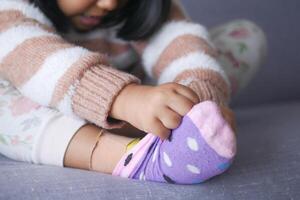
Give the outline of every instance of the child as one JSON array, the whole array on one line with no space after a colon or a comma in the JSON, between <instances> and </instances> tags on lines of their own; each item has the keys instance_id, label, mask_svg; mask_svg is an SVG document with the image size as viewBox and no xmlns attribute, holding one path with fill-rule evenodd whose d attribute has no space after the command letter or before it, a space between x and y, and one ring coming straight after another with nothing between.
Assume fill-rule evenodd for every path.
<instances>
[{"instance_id":1,"label":"child","mask_svg":"<svg viewBox=\"0 0 300 200\"><path fill-rule=\"evenodd\" d=\"M41 164L47 164L93 170L118 176L142 180L183 184L192 184L202 182L225 171L231 164L236 153L235 126L234 115L228 106L230 99L246 86L261 64L266 52L266 41L263 31L255 24L246 20L236 20L207 31L205 27L191 21L180 2L173 0L145 0L141 1L125 0L58 0L54 1L38 0L0 0L0 121L0 152L10 158ZM142 69L156 82L153 86L141 84L144 77Z\"/></svg>"}]
</instances>

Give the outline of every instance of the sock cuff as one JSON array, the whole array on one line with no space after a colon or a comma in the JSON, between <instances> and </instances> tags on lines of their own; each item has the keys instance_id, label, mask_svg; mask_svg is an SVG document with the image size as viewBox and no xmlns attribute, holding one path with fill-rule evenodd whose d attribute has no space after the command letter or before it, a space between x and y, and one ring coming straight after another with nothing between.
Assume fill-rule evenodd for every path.
<instances>
[{"instance_id":1,"label":"sock cuff","mask_svg":"<svg viewBox=\"0 0 300 200\"><path fill-rule=\"evenodd\" d=\"M134 174L140 164L147 153L147 152L150 147L155 141L157 138L156 136L151 134L147 134L146 136L142 138L140 142L137 143L134 147L124 154L120 160L115 167L112 173L113 176L118 176L126 178L131 178Z\"/></svg>"}]
</instances>

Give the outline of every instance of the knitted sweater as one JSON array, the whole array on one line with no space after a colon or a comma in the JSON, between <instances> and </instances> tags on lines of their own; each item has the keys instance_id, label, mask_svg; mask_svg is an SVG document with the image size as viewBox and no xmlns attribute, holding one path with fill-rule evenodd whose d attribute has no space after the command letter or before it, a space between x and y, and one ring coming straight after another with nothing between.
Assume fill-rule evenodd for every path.
<instances>
[{"instance_id":1,"label":"knitted sweater","mask_svg":"<svg viewBox=\"0 0 300 200\"><path fill-rule=\"evenodd\" d=\"M108 117L111 106L118 93L127 85L131 83L141 84L141 76L130 72L131 66L136 66L144 70L148 76L156 80L158 84L169 82L176 82L192 88L198 95L201 101L209 99L225 104L229 102L230 87L228 78L216 59L218 53L210 41L208 32L205 27L192 21L178 1L173 1L170 15L168 21L164 23L160 29L147 40L139 41L124 41L116 37L116 28L99 29L85 34L80 34L73 32L64 35L57 32L48 18L36 7L22 0L0 0L0 76L11 82L23 95L42 105L56 109L67 115L86 120L107 129L118 128L122 127L126 122Z\"/></svg>"}]
</instances>

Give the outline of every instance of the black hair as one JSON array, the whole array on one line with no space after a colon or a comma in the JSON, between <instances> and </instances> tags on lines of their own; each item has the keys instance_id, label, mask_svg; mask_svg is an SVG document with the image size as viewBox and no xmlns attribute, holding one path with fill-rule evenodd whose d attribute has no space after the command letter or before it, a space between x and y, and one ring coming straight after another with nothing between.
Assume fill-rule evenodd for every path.
<instances>
[{"instance_id":1,"label":"black hair","mask_svg":"<svg viewBox=\"0 0 300 200\"><path fill-rule=\"evenodd\" d=\"M116 37L126 40L139 40L146 39L156 32L167 19L169 15L171 4L171 0L129 0L123 7L110 12L107 15L103 17L101 23L98 27L111 27L119 24ZM57 30L58 31L64 33L68 32L70 30L71 24L67 17L63 13L59 8L56 0L31 0L29 1L39 8L52 22Z\"/></svg>"}]
</instances>

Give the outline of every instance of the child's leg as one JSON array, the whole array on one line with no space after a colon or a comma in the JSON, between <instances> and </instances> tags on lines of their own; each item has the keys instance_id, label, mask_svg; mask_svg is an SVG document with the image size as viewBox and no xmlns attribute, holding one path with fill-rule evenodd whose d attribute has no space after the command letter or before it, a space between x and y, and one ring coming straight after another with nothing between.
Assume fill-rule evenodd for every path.
<instances>
[{"instance_id":1,"label":"child's leg","mask_svg":"<svg viewBox=\"0 0 300 200\"><path fill-rule=\"evenodd\" d=\"M113 171L113 175L130 178L151 181L164 182L180 184L192 184L202 182L225 171L230 165L235 155L236 149L236 141L234 133L228 123L223 117L220 108L215 102L209 101L204 101L194 106L183 118L179 127L173 130L168 140L162 140L158 137L150 133L143 138L142 140L123 156Z\"/></svg>"},{"instance_id":2,"label":"child's leg","mask_svg":"<svg viewBox=\"0 0 300 200\"><path fill-rule=\"evenodd\" d=\"M253 77L262 64L265 59L266 55L267 47L267 43L265 34L261 28L253 22L246 20L234 20L219 26L210 29L210 34L212 42L219 51L219 61L223 66L225 71L228 76L231 83L232 96L237 95L249 82Z\"/></svg>"},{"instance_id":3,"label":"child's leg","mask_svg":"<svg viewBox=\"0 0 300 200\"><path fill-rule=\"evenodd\" d=\"M65 155L64 164L67 167L79 168L83 169L96 171L111 174L113 170L117 163L125 153L128 145L134 138L118 135L112 133L108 130L89 124L81 128L74 136L70 142Z\"/></svg>"}]
</instances>

